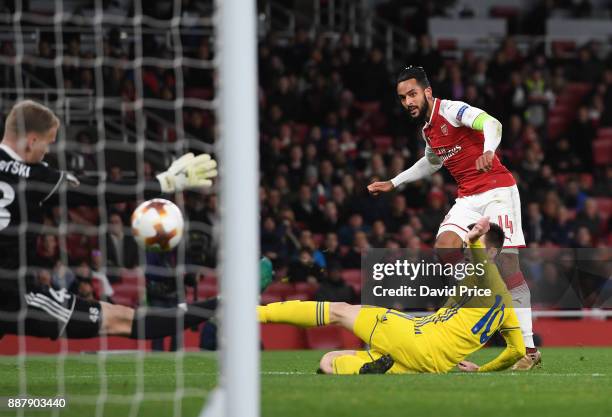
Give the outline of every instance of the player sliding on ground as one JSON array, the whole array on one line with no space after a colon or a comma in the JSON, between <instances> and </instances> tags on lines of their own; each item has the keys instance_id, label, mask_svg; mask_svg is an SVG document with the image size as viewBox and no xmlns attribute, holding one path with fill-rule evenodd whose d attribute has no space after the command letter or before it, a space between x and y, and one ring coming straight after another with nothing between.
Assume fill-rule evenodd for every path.
<instances>
[{"instance_id":1,"label":"player sliding on ground","mask_svg":"<svg viewBox=\"0 0 612 417\"><path fill-rule=\"evenodd\" d=\"M434 173L444 165L455 179L458 186L458 198L438 229L435 245L442 263L456 263L461 257L460 249L469 225L482 216L488 216L504 230L506 236L498 262L502 276L513 298L527 351L526 355L515 364L514 369L528 370L541 363L541 354L535 347L533 339L530 292L519 265L518 248L525 246L521 222L521 207L519 193L513 176L494 154L501 140L502 126L500 122L482 110L460 101L447 100L434 97L428 78L422 67L408 66L398 74L396 86L397 97L408 116L418 127L425 143L425 155L411 167L390 180L374 182L367 189L374 195L392 190L402 184L416 181Z\"/></svg>"},{"instance_id":2,"label":"player sliding on ground","mask_svg":"<svg viewBox=\"0 0 612 417\"><path fill-rule=\"evenodd\" d=\"M482 263L486 271L483 277L466 277L462 283L470 286L475 283L481 287L491 289L491 295L486 297L465 297L450 299L446 306L429 316L418 318L390 309L333 302L291 301L259 306L257 311L261 323L284 323L307 327L336 324L348 329L369 346L368 351L336 351L325 354L320 361L320 371L327 374L408 373L446 373L456 366L463 371L496 371L508 368L525 355L525 347L510 295L493 262L503 244L504 234L500 227L484 217L477 221L465 237L472 256L472 262ZM507 347L497 358L480 367L464 360L467 356L483 347L493 334L499 331L506 341Z\"/></svg>"},{"instance_id":3,"label":"player sliding on ground","mask_svg":"<svg viewBox=\"0 0 612 417\"><path fill-rule=\"evenodd\" d=\"M102 335L117 335L143 339L158 338L176 334L181 320L185 328L199 324L213 315L217 300L207 300L192 304L183 304L173 308L133 308L96 301L85 300L63 290L57 290L36 283L36 240L43 221L43 215L47 206L57 206L62 200L59 190L66 186L65 201L68 206L98 206L98 181L79 179L67 172L53 169L43 162L51 144L55 142L60 121L47 107L26 99L16 104L7 116L4 134L0 147L0 337L5 333L53 338L61 336L72 338L87 338ZM148 199L163 193L176 193L187 189L211 187L213 179L217 174L215 161L207 154L197 156L187 154L177 160L154 181L146 182L144 189L144 198ZM140 197L137 180L126 180L119 182L107 182L103 200L108 204L125 201L134 201ZM27 225L25 236L21 225Z\"/></svg>"}]
</instances>

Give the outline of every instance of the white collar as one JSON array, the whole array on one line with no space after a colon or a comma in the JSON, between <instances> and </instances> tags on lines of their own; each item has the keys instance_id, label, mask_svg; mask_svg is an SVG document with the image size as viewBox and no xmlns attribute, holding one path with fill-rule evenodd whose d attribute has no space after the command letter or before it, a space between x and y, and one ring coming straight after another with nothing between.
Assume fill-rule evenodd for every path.
<instances>
[{"instance_id":1,"label":"white collar","mask_svg":"<svg viewBox=\"0 0 612 417\"><path fill-rule=\"evenodd\" d=\"M436 105L436 100L438 100L438 99L434 97L434 101L433 102L431 114L429 119L424 127L431 125L431 122L433 118Z\"/></svg>"},{"instance_id":2,"label":"white collar","mask_svg":"<svg viewBox=\"0 0 612 417\"><path fill-rule=\"evenodd\" d=\"M12 148L7 145L3 143L0 143L0 149L4 150L11 158L20 162L24 162L23 158L18 155Z\"/></svg>"}]
</instances>

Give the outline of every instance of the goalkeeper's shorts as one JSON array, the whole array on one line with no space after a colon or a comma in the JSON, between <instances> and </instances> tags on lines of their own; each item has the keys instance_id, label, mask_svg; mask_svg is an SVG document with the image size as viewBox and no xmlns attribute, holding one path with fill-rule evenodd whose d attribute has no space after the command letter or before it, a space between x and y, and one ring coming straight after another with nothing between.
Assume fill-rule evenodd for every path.
<instances>
[{"instance_id":1,"label":"goalkeeper's shorts","mask_svg":"<svg viewBox=\"0 0 612 417\"><path fill-rule=\"evenodd\" d=\"M55 339L61 336L69 338L89 338L98 336L102 317L102 312L100 302L93 300L86 300L69 293L65 290L55 290L51 288L40 288L21 295L16 292L1 292L0 297L0 333L34 336Z\"/></svg>"}]
</instances>

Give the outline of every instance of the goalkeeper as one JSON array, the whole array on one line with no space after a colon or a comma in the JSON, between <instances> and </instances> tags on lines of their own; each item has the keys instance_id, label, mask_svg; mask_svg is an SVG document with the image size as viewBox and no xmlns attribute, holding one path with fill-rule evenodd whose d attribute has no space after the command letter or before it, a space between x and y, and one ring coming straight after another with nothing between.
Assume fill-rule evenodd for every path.
<instances>
[{"instance_id":1,"label":"goalkeeper","mask_svg":"<svg viewBox=\"0 0 612 417\"><path fill-rule=\"evenodd\" d=\"M341 303L288 301L258 307L258 318L261 323L286 323L305 327L309 327L337 324L351 331L370 347L368 351L336 351L325 354L320 361L320 372L330 374L401 373L445 373L458 366L460 370L468 372L478 371L482 372L502 370L511 366L526 353L517 317L512 306L511 298L493 260L504 243L504 233L497 225L489 222L488 217L482 217L465 236L474 262L484 264L485 272L483 277L466 277L462 285L478 284L491 290L491 295L486 297L465 297L449 300L446 306L429 316L418 318L390 309ZM481 367L464 359L470 354L482 348L490 338L498 330L507 343L506 349L495 359ZM480 238L484 235L484 243Z\"/></svg>"},{"instance_id":2,"label":"goalkeeper","mask_svg":"<svg viewBox=\"0 0 612 417\"><path fill-rule=\"evenodd\" d=\"M50 109L36 102L25 100L15 104L6 118L4 134L0 147L0 337L5 333L30 335L55 339L59 336L71 338L87 338L102 335L118 335L142 339L153 339L176 334L181 320L185 328L199 324L214 314L215 300L207 300L197 303L180 305L175 308L142 308L134 309L124 306L82 299L62 290L36 284L36 241L43 222L45 206L59 205L63 195L68 206L98 206L98 191L101 185L96 181L78 179L70 173L50 168L43 160L51 144L55 142L60 121ZM147 200L162 193L169 194L189 189L211 187L213 178L217 176L216 163L208 154L197 155L187 154L177 160L155 180L144 183L144 196ZM105 184L104 200L107 204L136 200L140 195L136 179ZM66 194L57 192L67 186Z\"/></svg>"}]
</instances>

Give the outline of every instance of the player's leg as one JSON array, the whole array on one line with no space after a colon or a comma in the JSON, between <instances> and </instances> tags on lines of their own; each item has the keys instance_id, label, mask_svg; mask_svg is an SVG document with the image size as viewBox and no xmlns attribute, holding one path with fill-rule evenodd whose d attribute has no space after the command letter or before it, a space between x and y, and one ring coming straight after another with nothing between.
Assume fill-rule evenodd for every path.
<instances>
[{"instance_id":1,"label":"player's leg","mask_svg":"<svg viewBox=\"0 0 612 417\"><path fill-rule=\"evenodd\" d=\"M341 351L333 351L325 353L322 357L319 364L319 370L318 372L326 374L356 374L362 366L366 363L366 359L358 357L355 350L345 350ZM344 359L338 359L342 357Z\"/></svg>"},{"instance_id":2,"label":"player's leg","mask_svg":"<svg viewBox=\"0 0 612 417\"><path fill-rule=\"evenodd\" d=\"M505 187L492 190L485 194L495 193L487 196L483 215L489 216L491 222L495 222L504 230L505 238L505 244L498 258L498 266L501 274L512 297L514 306L527 350L527 355L515 365L515 369L523 369L528 370L541 363L541 355L535 346L533 338L531 300L530 291L520 267L518 248L526 246L522 229L520 197L517 186Z\"/></svg>"},{"instance_id":3,"label":"player's leg","mask_svg":"<svg viewBox=\"0 0 612 417\"><path fill-rule=\"evenodd\" d=\"M136 339L154 339L175 335L183 329L198 325L214 317L216 310L210 308L211 299L189 304L180 304L175 308L152 307L140 307L135 310L129 307L100 302L102 313L102 321L100 327L100 335L106 335L125 336Z\"/></svg>"},{"instance_id":4,"label":"player's leg","mask_svg":"<svg viewBox=\"0 0 612 417\"><path fill-rule=\"evenodd\" d=\"M18 306L12 311L2 315L2 328L6 333L27 335L55 339L60 336L72 339L96 337L102 335L114 335L148 339L176 335L178 328L177 319L179 316L185 328L199 324L214 315L214 310L208 309L208 301L187 305L182 305L176 308L140 308L136 310L126 306L111 304L94 300L86 300L68 293L64 290L58 291L48 288L29 292L22 297L23 313Z\"/></svg>"},{"instance_id":5,"label":"player's leg","mask_svg":"<svg viewBox=\"0 0 612 417\"><path fill-rule=\"evenodd\" d=\"M319 373L343 375L366 374L403 373L399 364L396 365L390 355L372 352L348 350L342 351L334 351L326 353L321 359L319 369Z\"/></svg>"},{"instance_id":6,"label":"player's leg","mask_svg":"<svg viewBox=\"0 0 612 417\"><path fill-rule=\"evenodd\" d=\"M352 305L341 302L330 302L304 301L292 300L294 301L279 302L257 307L258 320L262 323L281 323L290 324L302 327L314 327L334 324L339 325L353 332L354 322L361 308L361 305Z\"/></svg>"},{"instance_id":7,"label":"player's leg","mask_svg":"<svg viewBox=\"0 0 612 417\"><path fill-rule=\"evenodd\" d=\"M138 339L153 339L168 336L175 336L180 330L199 325L215 316L219 301L216 296L202 301L188 304L183 303L174 308L150 307L141 307L135 310L128 307L102 303L102 317L101 334L127 336ZM274 274L270 260L264 256L260 261L260 290L264 291L271 282Z\"/></svg>"},{"instance_id":8,"label":"player's leg","mask_svg":"<svg viewBox=\"0 0 612 417\"><path fill-rule=\"evenodd\" d=\"M471 204L472 196L468 197L458 198L453 206L445 217L439 228L434 247L438 259L443 263L455 264L464 260L463 243L466 233L467 235L469 225L476 222L482 215L472 209Z\"/></svg>"}]
</instances>

